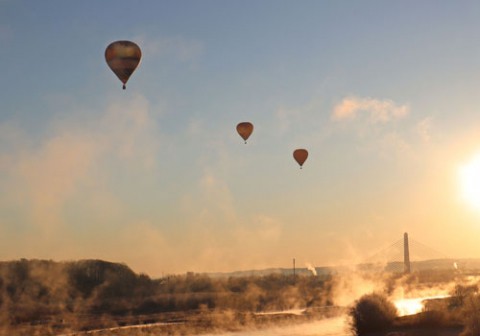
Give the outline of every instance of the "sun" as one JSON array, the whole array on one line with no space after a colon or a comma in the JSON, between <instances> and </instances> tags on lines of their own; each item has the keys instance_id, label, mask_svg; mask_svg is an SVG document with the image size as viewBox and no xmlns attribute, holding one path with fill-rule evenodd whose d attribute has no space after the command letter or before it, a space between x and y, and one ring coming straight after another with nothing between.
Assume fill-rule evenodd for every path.
<instances>
[{"instance_id":1,"label":"sun","mask_svg":"<svg viewBox=\"0 0 480 336\"><path fill-rule=\"evenodd\" d=\"M469 162L459 168L459 176L461 192L462 198L468 203L476 209L480 211L480 152Z\"/></svg>"}]
</instances>

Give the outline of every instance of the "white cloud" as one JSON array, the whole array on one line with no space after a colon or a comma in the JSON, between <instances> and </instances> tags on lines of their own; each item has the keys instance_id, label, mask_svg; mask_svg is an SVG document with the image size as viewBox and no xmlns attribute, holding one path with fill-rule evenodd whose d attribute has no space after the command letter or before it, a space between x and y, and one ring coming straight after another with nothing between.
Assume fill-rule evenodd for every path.
<instances>
[{"instance_id":1,"label":"white cloud","mask_svg":"<svg viewBox=\"0 0 480 336\"><path fill-rule=\"evenodd\" d=\"M408 105L398 105L391 100L387 99L382 100L370 98L352 97L346 97L334 107L332 119L338 121L355 119L359 113L363 112L367 114L368 120L373 123L384 123L405 117L409 113L410 109Z\"/></svg>"},{"instance_id":2,"label":"white cloud","mask_svg":"<svg viewBox=\"0 0 480 336\"><path fill-rule=\"evenodd\" d=\"M414 142L419 140L417 135L421 133L425 140L428 136L430 124L428 120L418 123L415 130L412 131L412 118L407 119L410 113L410 108L408 104L399 104L389 99L378 99L367 97L361 97L351 96L345 98L335 105L331 114L331 119L340 126L339 130L345 131L352 134L356 139L356 144L359 149L365 149L376 152L384 157L405 158L412 158L416 157L415 153L416 147ZM397 121L404 121L401 123Z\"/></svg>"}]
</instances>

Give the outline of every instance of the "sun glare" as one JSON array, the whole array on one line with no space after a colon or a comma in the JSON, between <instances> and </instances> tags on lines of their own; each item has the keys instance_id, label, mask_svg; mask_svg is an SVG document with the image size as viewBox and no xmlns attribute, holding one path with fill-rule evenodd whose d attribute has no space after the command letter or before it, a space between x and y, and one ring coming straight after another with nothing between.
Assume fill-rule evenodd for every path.
<instances>
[{"instance_id":1,"label":"sun glare","mask_svg":"<svg viewBox=\"0 0 480 336\"><path fill-rule=\"evenodd\" d=\"M471 161L464 165L459 168L459 175L462 198L476 209L480 211L480 154L477 154Z\"/></svg>"},{"instance_id":2,"label":"sun glare","mask_svg":"<svg viewBox=\"0 0 480 336\"><path fill-rule=\"evenodd\" d=\"M446 294L438 294L434 295L412 298L408 298L398 299L394 301L394 304L397 309L399 316L413 315L421 312L424 310L425 304L428 300L443 299L450 296Z\"/></svg>"},{"instance_id":3,"label":"sun glare","mask_svg":"<svg viewBox=\"0 0 480 336\"><path fill-rule=\"evenodd\" d=\"M413 315L418 313L422 311L424 307L423 302L424 298L413 298L409 299L401 299L394 301L394 304L397 309L399 316Z\"/></svg>"}]
</instances>

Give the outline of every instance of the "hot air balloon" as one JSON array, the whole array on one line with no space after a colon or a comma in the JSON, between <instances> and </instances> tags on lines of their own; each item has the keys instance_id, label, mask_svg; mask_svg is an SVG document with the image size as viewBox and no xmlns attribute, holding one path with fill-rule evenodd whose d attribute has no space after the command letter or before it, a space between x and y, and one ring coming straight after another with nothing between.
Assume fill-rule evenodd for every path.
<instances>
[{"instance_id":1,"label":"hot air balloon","mask_svg":"<svg viewBox=\"0 0 480 336\"><path fill-rule=\"evenodd\" d=\"M253 124L249 122L240 122L236 127L238 133L244 140L246 145L247 142L246 141L252 133L254 128Z\"/></svg>"},{"instance_id":2,"label":"hot air balloon","mask_svg":"<svg viewBox=\"0 0 480 336\"><path fill-rule=\"evenodd\" d=\"M308 151L305 149L297 149L293 152L293 156L296 161L300 166L300 170L301 169L308 156Z\"/></svg>"},{"instance_id":3,"label":"hot air balloon","mask_svg":"<svg viewBox=\"0 0 480 336\"><path fill-rule=\"evenodd\" d=\"M135 70L139 64L141 59L142 54L140 49L137 44L130 41L116 41L107 46L105 53L105 58L108 65L112 71L113 71L123 84L123 89L126 89L126 84L132 74Z\"/></svg>"}]
</instances>

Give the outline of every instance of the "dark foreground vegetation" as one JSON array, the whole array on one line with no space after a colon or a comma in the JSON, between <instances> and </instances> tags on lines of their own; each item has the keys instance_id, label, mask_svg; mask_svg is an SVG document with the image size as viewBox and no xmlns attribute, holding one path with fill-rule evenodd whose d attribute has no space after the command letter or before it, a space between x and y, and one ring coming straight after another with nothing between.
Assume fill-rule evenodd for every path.
<instances>
[{"instance_id":1,"label":"dark foreground vegetation","mask_svg":"<svg viewBox=\"0 0 480 336\"><path fill-rule=\"evenodd\" d=\"M480 335L480 298L478 294L478 284L472 285L456 285L450 297L430 300L425 303L423 311L414 315L399 317L393 304L385 295L378 293L367 294L358 299L349 311L352 334L360 336L375 336L398 335L407 336L444 335L476 336Z\"/></svg>"},{"instance_id":2,"label":"dark foreground vegetation","mask_svg":"<svg viewBox=\"0 0 480 336\"><path fill-rule=\"evenodd\" d=\"M151 279L146 275L136 274L125 265L97 260L88 260L72 262L59 262L23 259L18 261L0 263L0 335L45 335L104 328L131 324L166 322L178 324L177 331L186 321L203 329L223 324L227 330L251 323L256 324L276 320L275 316L255 315L254 312L283 310L308 307L313 308L301 318L325 313L313 307L332 306L331 289L332 277L297 276L275 275L248 277L211 278L206 275L190 274L171 276L160 279ZM299 319L293 315L288 318Z\"/></svg>"}]
</instances>

